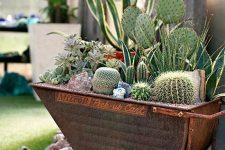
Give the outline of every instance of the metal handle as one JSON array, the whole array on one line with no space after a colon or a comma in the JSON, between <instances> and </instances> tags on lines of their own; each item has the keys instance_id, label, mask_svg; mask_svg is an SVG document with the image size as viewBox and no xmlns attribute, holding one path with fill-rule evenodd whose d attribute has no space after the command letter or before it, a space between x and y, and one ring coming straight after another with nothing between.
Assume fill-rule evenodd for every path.
<instances>
[{"instance_id":1,"label":"metal handle","mask_svg":"<svg viewBox=\"0 0 225 150\"><path fill-rule=\"evenodd\" d=\"M194 113L188 112L179 111L175 110L169 109L158 107L153 107L153 109L152 109L154 113L158 113L171 116L183 118L196 118L205 119L209 120L216 119L222 116L225 116L225 110L224 110L220 112L214 113L216 114L207 115ZM225 105L224 101L222 104L223 105Z\"/></svg>"},{"instance_id":2,"label":"metal handle","mask_svg":"<svg viewBox=\"0 0 225 150\"><path fill-rule=\"evenodd\" d=\"M220 117L225 116L225 110L222 111L211 115L196 114L194 113L185 112L185 115L189 118L197 118L210 120L219 118Z\"/></svg>"}]
</instances>

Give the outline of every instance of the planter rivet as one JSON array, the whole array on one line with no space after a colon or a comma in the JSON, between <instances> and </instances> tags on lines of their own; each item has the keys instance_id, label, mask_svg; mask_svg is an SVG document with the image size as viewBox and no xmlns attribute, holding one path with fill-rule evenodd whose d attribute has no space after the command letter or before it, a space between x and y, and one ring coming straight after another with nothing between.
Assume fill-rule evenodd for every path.
<instances>
[{"instance_id":1,"label":"planter rivet","mask_svg":"<svg viewBox=\"0 0 225 150\"><path fill-rule=\"evenodd\" d=\"M157 108L155 107L153 107L153 111L154 113L157 112Z\"/></svg>"},{"instance_id":2,"label":"planter rivet","mask_svg":"<svg viewBox=\"0 0 225 150\"><path fill-rule=\"evenodd\" d=\"M179 112L178 115L178 117L182 117L183 116L183 112Z\"/></svg>"}]
</instances>

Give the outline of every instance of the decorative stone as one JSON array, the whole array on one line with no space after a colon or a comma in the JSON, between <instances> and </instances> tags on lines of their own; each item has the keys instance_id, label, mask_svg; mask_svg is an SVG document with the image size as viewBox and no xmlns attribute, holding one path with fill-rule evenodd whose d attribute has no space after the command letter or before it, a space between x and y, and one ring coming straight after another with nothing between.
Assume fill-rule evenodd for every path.
<instances>
[{"instance_id":1,"label":"decorative stone","mask_svg":"<svg viewBox=\"0 0 225 150\"><path fill-rule=\"evenodd\" d=\"M61 140L57 141L57 142L52 144L48 146L45 150L59 150L65 148L70 147L70 144L65 140Z\"/></svg>"},{"instance_id":2,"label":"decorative stone","mask_svg":"<svg viewBox=\"0 0 225 150\"><path fill-rule=\"evenodd\" d=\"M92 86L91 82L91 78L89 77L87 72L82 72L82 73L75 75L72 76L69 81L67 85L67 87L73 90L89 91L90 91Z\"/></svg>"},{"instance_id":3,"label":"decorative stone","mask_svg":"<svg viewBox=\"0 0 225 150\"><path fill-rule=\"evenodd\" d=\"M73 148L71 147L68 147L60 149L61 150L73 150Z\"/></svg>"},{"instance_id":4,"label":"decorative stone","mask_svg":"<svg viewBox=\"0 0 225 150\"><path fill-rule=\"evenodd\" d=\"M120 81L118 84L118 88L123 88L127 91L126 92L124 96L126 98L128 98L130 96L131 92L131 87L128 83Z\"/></svg>"},{"instance_id":5,"label":"decorative stone","mask_svg":"<svg viewBox=\"0 0 225 150\"><path fill-rule=\"evenodd\" d=\"M64 140L65 138L65 136L61 133L59 133L55 135L53 139L54 143L55 143L60 140Z\"/></svg>"},{"instance_id":6,"label":"decorative stone","mask_svg":"<svg viewBox=\"0 0 225 150\"><path fill-rule=\"evenodd\" d=\"M113 92L113 97L118 98L122 98L123 100L125 93L126 95L126 90L123 88L116 88L118 89L114 89Z\"/></svg>"}]
</instances>

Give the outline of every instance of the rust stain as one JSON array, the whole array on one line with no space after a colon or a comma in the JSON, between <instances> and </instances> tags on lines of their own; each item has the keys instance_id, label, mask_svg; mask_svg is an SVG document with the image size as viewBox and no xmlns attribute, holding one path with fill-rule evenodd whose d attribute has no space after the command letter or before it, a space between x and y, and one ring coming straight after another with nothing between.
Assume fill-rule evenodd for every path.
<instances>
[{"instance_id":1,"label":"rust stain","mask_svg":"<svg viewBox=\"0 0 225 150\"><path fill-rule=\"evenodd\" d=\"M110 100L102 99L91 97L78 95L60 92L56 92L55 99L56 97L56 101L64 103L79 105L92 108L99 109L107 111L122 113L138 116L146 116L148 110L148 106L144 106L136 104L132 104L123 102L112 101Z\"/></svg>"}]
</instances>

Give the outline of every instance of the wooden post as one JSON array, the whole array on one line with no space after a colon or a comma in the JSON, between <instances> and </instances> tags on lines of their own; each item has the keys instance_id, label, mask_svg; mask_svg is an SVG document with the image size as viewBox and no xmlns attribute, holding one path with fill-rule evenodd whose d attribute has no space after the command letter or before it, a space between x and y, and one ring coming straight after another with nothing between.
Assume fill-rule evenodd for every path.
<instances>
[{"instance_id":1,"label":"wooden post","mask_svg":"<svg viewBox=\"0 0 225 150\"><path fill-rule=\"evenodd\" d=\"M193 27L198 34L200 34L204 26L205 21L206 17L206 0L185 0L186 8L186 12L185 19L191 19L193 24Z\"/></svg>"},{"instance_id":2,"label":"wooden post","mask_svg":"<svg viewBox=\"0 0 225 150\"><path fill-rule=\"evenodd\" d=\"M86 40L90 41L91 40L97 40L103 42L105 42L104 38L102 34L98 24L94 17L92 15L87 5L86 0L79 0L79 15L77 15L81 18L79 18L82 25L81 32L81 37Z\"/></svg>"}]
</instances>

